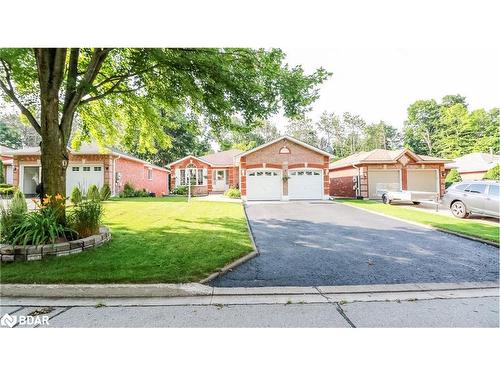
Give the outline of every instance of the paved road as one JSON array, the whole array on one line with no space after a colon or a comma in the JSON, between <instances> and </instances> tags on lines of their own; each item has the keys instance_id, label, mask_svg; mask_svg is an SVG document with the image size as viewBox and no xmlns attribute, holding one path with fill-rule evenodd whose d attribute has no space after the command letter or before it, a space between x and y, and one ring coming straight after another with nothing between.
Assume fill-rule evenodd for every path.
<instances>
[{"instance_id":1,"label":"paved road","mask_svg":"<svg viewBox=\"0 0 500 375\"><path fill-rule=\"evenodd\" d=\"M255 239L261 255L242 265L212 282L213 286L232 287L346 285L478 281L498 281L499 250L495 247L373 214L345 205L328 202L289 202L279 203L251 204L246 208Z\"/></svg>"},{"instance_id":2,"label":"paved road","mask_svg":"<svg viewBox=\"0 0 500 375\"><path fill-rule=\"evenodd\" d=\"M60 327L340 327L344 328L355 327L499 327L499 297L482 297L461 299L444 299L392 302L358 302L342 304L335 303L243 305L167 306L75 306L53 307L47 310L40 307L18 306L0 306L1 314L9 313L17 318L35 312L39 317L46 316L50 318L47 325L37 325L43 327L53 328ZM34 325L18 325L14 328L32 328Z\"/></svg>"}]
</instances>

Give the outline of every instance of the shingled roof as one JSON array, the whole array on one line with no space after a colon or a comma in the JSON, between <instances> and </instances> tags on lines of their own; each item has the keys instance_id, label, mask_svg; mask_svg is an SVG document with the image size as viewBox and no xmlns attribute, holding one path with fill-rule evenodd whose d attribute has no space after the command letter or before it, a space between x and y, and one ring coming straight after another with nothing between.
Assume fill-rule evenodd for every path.
<instances>
[{"instance_id":1,"label":"shingled roof","mask_svg":"<svg viewBox=\"0 0 500 375\"><path fill-rule=\"evenodd\" d=\"M217 165L234 165L234 157L242 153L242 150L233 149L228 150L205 155L198 158L210 164Z\"/></svg>"},{"instance_id":2,"label":"shingled roof","mask_svg":"<svg viewBox=\"0 0 500 375\"><path fill-rule=\"evenodd\" d=\"M342 159L336 161L330 164L330 168L339 168L352 165L363 164L391 163L395 163L403 154L407 154L412 157L419 163L434 162L443 163L449 161L446 159L423 155L418 155L407 149L392 150L380 149L373 149L375 150L359 152Z\"/></svg>"}]
</instances>

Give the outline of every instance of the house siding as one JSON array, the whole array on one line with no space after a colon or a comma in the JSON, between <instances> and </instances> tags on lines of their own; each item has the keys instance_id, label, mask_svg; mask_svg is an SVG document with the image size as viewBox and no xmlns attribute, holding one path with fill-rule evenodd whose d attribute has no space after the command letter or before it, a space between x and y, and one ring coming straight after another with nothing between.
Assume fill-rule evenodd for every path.
<instances>
[{"instance_id":1,"label":"house siding","mask_svg":"<svg viewBox=\"0 0 500 375\"><path fill-rule=\"evenodd\" d=\"M120 181L116 181L115 192L116 196L122 190L125 182L129 182L133 184L136 189L145 189L154 193L158 196L164 194L168 194L168 186L167 181L168 175L168 171L153 166L153 181L147 179L147 172L146 163L104 154L102 155L77 155L69 154L69 167L72 164L103 164L103 182L109 185L113 192L113 168L117 172L121 173L122 177ZM14 167L13 174L13 184L19 187L20 167L23 165L40 165L40 155L20 155L14 156L13 163ZM70 193L66 191L66 196Z\"/></svg>"},{"instance_id":2,"label":"house siding","mask_svg":"<svg viewBox=\"0 0 500 375\"><path fill-rule=\"evenodd\" d=\"M115 160L115 171L121 174L121 178L116 184L116 194L119 194L123 189L125 184L129 183L134 186L135 189L143 189L156 194L156 196L168 195L169 191L168 186L168 172L157 167L151 166L143 162L133 160L125 158L119 158ZM152 171L152 180L148 180L148 171L150 167Z\"/></svg>"}]
</instances>

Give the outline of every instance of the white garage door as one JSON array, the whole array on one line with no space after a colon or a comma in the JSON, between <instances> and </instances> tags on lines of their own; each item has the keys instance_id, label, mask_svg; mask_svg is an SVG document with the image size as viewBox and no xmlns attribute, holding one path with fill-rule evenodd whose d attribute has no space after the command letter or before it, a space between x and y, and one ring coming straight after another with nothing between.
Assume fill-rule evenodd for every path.
<instances>
[{"instance_id":1,"label":"white garage door","mask_svg":"<svg viewBox=\"0 0 500 375\"><path fill-rule=\"evenodd\" d=\"M104 182L104 176L103 165L77 164L72 164L68 166L66 174L66 195L69 196L73 188L77 186L85 193L90 185L94 184L101 188Z\"/></svg>"},{"instance_id":2,"label":"white garage door","mask_svg":"<svg viewBox=\"0 0 500 375\"><path fill-rule=\"evenodd\" d=\"M277 170L262 169L258 170L248 170L246 178L247 190L247 200L281 200L282 192L282 186L281 171Z\"/></svg>"},{"instance_id":3,"label":"white garage door","mask_svg":"<svg viewBox=\"0 0 500 375\"><path fill-rule=\"evenodd\" d=\"M323 199L323 178L321 170L300 169L300 170L289 170L288 191L288 195L289 199Z\"/></svg>"},{"instance_id":4,"label":"white garage door","mask_svg":"<svg viewBox=\"0 0 500 375\"><path fill-rule=\"evenodd\" d=\"M407 185L408 190L414 191L431 192L438 192L438 177L437 170L408 170L407 179Z\"/></svg>"},{"instance_id":5,"label":"white garage door","mask_svg":"<svg viewBox=\"0 0 500 375\"><path fill-rule=\"evenodd\" d=\"M399 170L390 170L372 171L368 170L368 180L369 198L376 199L380 199L383 191L397 191L401 189L400 178L400 174Z\"/></svg>"}]
</instances>

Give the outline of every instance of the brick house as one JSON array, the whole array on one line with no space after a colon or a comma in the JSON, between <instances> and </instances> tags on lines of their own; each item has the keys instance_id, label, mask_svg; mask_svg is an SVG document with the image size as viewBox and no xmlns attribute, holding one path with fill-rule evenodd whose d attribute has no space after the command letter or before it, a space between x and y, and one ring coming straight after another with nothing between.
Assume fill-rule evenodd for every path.
<instances>
[{"instance_id":1,"label":"brick house","mask_svg":"<svg viewBox=\"0 0 500 375\"><path fill-rule=\"evenodd\" d=\"M329 174L330 180L330 195L340 197L356 197L357 194L363 198L381 199L381 191L386 190L396 191L401 190L406 190L434 192L444 195L446 174L444 164L449 160L428 156L418 155L407 149L395 150L376 149L368 152L360 152L330 164ZM353 187L357 183L358 191Z\"/></svg>"},{"instance_id":2,"label":"brick house","mask_svg":"<svg viewBox=\"0 0 500 375\"><path fill-rule=\"evenodd\" d=\"M457 169L463 181L477 180L481 180L488 170L500 164L500 155L494 155L493 152L487 153L482 153L478 152L465 155L457 158L452 162L446 164L444 168L448 171L452 169Z\"/></svg>"},{"instance_id":3,"label":"brick house","mask_svg":"<svg viewBox=\"0 0 500 375\"><path fill-rule=\"evenodd\" d=\"M3 173L4 179L4 183L8 184L12 184L13 182L13 158L11 154L11 152L15 150L14 149L1 145L0 146L0 159L2 162Z\"/></svg>"},{"instance_id":4,"label":"brick house","mask_svg":"<svg viewBox=\"0 0 500 375\"><path fill-rule=\"evenodd\" d=\"M145 189L160 196L169 194L168 183L168 170L109 147L99 148L95 143L90 144L84 144L77 150L69 149L69 161L66 171L66 194L69 195L73 187L77 186L84 191L93 183L100 187L105 183L110 186L113 196L119 194L127 182L131 184L137 189ZM16 150L10 152L13 158L13 184L21 189L28 196L35 195L36 186L40 181L41 172L40 147L32 147Z\"/></svg>"},{"instance_id":5,"label":"brick house","mask_svg":"<svg viewBox=\"0 0 500 375\"><path fill-rule=\"evenodd\" d=\"M172 188L188 184L185 176L190 176L196 183L193 187L195 195L204 195L216 192L222 192L231 186L239 187L243 200L283 200L306 199L329 199L329 184L328 171L331 155L315 147L288 136L284 136L245 152L238 150L230 150L197 157L190 155L185 157L170 164L172 175Z\"/></svg>"}]
</instances>

